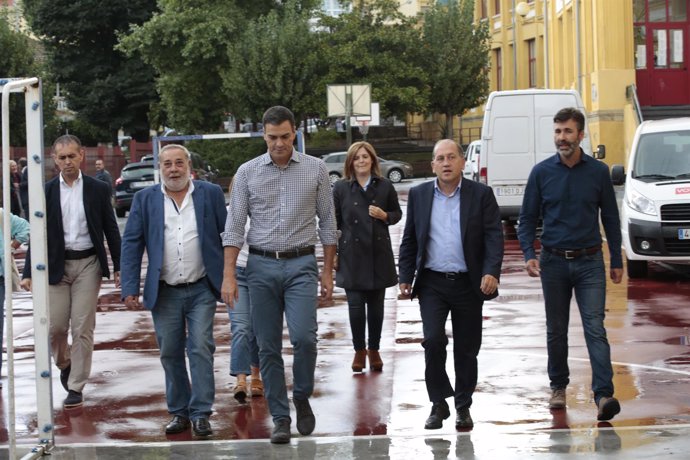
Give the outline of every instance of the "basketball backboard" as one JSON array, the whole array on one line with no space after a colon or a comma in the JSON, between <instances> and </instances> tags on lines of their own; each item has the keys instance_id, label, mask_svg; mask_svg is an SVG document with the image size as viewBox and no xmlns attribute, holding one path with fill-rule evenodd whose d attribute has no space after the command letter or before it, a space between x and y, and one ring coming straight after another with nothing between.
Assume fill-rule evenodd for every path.
<instances>
[{"instance_id":1,"label":"basketball backboard","mask_svg":"<svg viewBox=\"0 0 690 460\"><path fill-rule=\"evenodd\" d=\"M338 85L327 85L327 93L328 117L351 116L371 116L371 84L340 84Z\"/></svg>"}]
</instances>

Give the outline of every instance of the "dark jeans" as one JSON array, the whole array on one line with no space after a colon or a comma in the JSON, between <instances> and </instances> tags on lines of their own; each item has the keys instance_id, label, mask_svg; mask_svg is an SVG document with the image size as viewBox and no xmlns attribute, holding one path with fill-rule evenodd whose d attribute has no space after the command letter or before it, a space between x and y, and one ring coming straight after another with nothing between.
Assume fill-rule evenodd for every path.
<instances>
[{"instance_id":1,"label":"dark jeans","mask_svg":"<svg viewBox=\"0 0 690 460\"><path fill-rule=\"evenodd\" d=\"M569 260L542 250L540 257L541 278L545 304L547 328L548 371L551 389L564 388L569 384L568 349L568 332L571 298L574 291L582 321L592 372L592 387L596 403L603 396L613 396L613 373L610 356L610 349L604 325L606 290L606 274L602 252Z\"/></svg>"},{"instance_id":2,"label":"dark jeans","mask_svg":"<svg viewBox=\"0 0 690 460\"><path fill-rule=\"evenodd\" d=\"M368 323L369 335L368 348L372 350L379 350L381 333L382 329L384 310L385 288L376 290L346 290L347 297L349 308L349 316L352 335L352 341L355 350L362 350L366 348L366 327Z\"/></svg>"},{"instance_id":3,"label":"dark jeans","mask_svg":"<svg viewBox=\"0 0 690 460\"><path fill-rule=\"evenodd\" d=\"M477 381L477 356L480 349L482 337L482 314L483 300L479 298L472 288L469 276L464 276L457 280L450 280L422 271L418 284L418 289L424 337L422 344L425 351L425 377L428 394L431 402L436 403L454 395L456 409L470 408L472 402L472 397ZM446 365L448 338L446 332L446 320L450 312L453 332L453 350L455 373L455 391L451 385L446 369Z\"/></svg>"}]
</instances>

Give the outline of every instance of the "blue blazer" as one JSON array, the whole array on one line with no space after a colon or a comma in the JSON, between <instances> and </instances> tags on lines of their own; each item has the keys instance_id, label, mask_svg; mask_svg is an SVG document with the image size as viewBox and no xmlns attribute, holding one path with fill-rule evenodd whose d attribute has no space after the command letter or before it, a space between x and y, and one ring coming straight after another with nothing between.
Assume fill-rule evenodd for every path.
<instances>
[{"instance_id":1,"label":"blue blazer","mask_svg":"<svg viewBox=\"0 0 690 460\"><path fill-rule=\"evenodd\" d=\"M504 250L502 226L498 205L490 187L474 181L462 179L460 189L461 206L460 213L461 232L464 255L473 288L481 299L487 300L497 297L498 291L488 296L483 294L480 289L482 275L489 274L499 279ZM399 275L400 283L411 284L420 271L425 268L426 246L428 238L434 192L434 180L414 187L409 191L406 223L399 253ZM412 291L412 297L416 294L417 285L415 284Z\"/></svg>"},{"instance_id":2,"label":"blue blazer","mask_svg":"<svg viewBox=\"0 0 690 460\"><path fill-rule=\"evenodd\" d=\"M121 281L123 299L130 295L139 295L142 257L145 249L148 256L148 267L144 287L143 304L150 311L156 304L163 260L164 242L164 197L159 184L141 190L135 194L122 240ZM221 188L217 185L202 181L194 181L194 189L192 193L203 262L211 288L216 298L220 300L220 291L223 273L223 248L220 234L223 232L227 214L224 195Z\"/></svg>"},{"instance_id":3,"label":"blue blazer","mask_svg":"<svg viewBox=\"0 0 690 460\"><path fill-rule=\"evenodd\" d=\"M83 202L89 234L97 254L103 277L108 278L110 274L104 239L107 240L114 272L120 271L120 251L121 243L119 230L112 206L110 188L104 183L82 173L83 187ZM59 283L64 276L65 252L64 233L60 195L60 176L58 175L45 184L46 210L46 221L49 273L49 284L53 285ZM31 256L29 247L23 272L23 278L32 278Z\"/></svg>"}]
</instances>

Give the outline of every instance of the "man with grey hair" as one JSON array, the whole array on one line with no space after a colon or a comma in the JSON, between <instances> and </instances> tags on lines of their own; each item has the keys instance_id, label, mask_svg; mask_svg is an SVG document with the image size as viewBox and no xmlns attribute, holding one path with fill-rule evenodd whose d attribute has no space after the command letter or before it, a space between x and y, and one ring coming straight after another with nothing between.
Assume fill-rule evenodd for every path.
<instances>
[{"instance_id":1,"label":"man with grey hair","mask_svg":"<svg viewBox=\"0 0 690 460\"><path fill-rule=\"evenodd\" d=\"M224 194L218 185L190 179L191 157L186 148L180 145L173 144L163 147L158 157L162 183L148 187L135 194L123 237L122 252L122 297L128 309L140 306L138 300L143 254L145 249L149 260L143 295L143 306L151 311L160 353L160 358L165 374L167 407L172 418L164 428L167 435L187 431L191 425L195 436L205 437L213 435L209 420L215 395L213 356L215 349L213 334L213 322L220 293L223 272L223 250L220 237L227 215ZM186 366L185 351L189 362L189 374Z\"/></svg>"},{"instance_id":2,"label":"man with grey hair","mask_svg":"<svg viewBox=\"0 0 690 460\"><path fill-rule=\"evenodd\" d=\"M102 278L110 275L104 240L105 235L113 265L115 286L119 288L120 276L120 233L110 202L110 191L106 184L82 173L80 168L85 152L79 139L72 135L63 135L56 140L53 146L53 158L60 174L45 184L47 241L48 251L50 310L50 346L56 366L60 369L60 380L68 394L63 404L66 409L83 405L83 391L91 371L98 294ZM23 273L22 288L31 290L32 266L29 247ZM71 331L71 345L67 340Z\"/></svg>"},{"instance_id":3,"label":"man with grey hair","mask_svg":"<svg viewBox=\"0 0 690 460\"><path fill-rule=\"evenodd\" d=\"M477 360L482 338L482 309L484 301L498 296L498 286L504 249L500 212L492 190L484 184L461 178L465 163L461 147L453 140L445 139L437 142L433 150L432 170L438 178L412 188L409 192L406 223L399 253L399 270L400 290L403 295L419 298L424 338L422 343L425 353L425 381L432 409L425 423L425 429L440 429L444 420L451 415L445 399L454 395L454 405L457 412L455 425L457 429L471 429L473 425L470 408L477 381ZM449 312L452 320L455 385L451 384L446 369L446 349L448 342L445 326Z\"/></svg>"}]
</instances>

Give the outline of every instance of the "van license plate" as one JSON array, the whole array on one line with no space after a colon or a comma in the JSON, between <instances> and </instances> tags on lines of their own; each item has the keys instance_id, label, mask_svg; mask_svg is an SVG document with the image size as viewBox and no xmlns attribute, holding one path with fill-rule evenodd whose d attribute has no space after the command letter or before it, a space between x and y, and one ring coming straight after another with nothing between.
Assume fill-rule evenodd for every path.
<instances>
[{"instance_id":1,"label":"van license plate","mask_svg":"<svg viewBox=\"0 0 690 460\"><path fill-rule=\"evenodd\" d=\"M678 238L681 240L690 240L690 229L678 229Z\"/></svg>"},{"instance_id":2,"label":"van license plate","mask_svg":"<svg viewBox=\"0 0 690 460\"><path fill-rule=\"evenodd\" d=\"M520 186L502 186L495 188L495 194L498 196L517 196L524 195L524 187Z\"/></svg>"}]
</instances>

